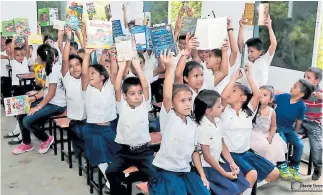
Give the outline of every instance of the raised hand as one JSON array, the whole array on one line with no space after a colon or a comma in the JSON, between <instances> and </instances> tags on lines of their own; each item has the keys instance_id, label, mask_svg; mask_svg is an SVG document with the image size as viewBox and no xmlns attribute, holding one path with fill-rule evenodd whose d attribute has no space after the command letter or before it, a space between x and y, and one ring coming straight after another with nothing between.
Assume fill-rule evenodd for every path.
<instances>
[{"instance_id":1,"label":"raised hand","mask_svg":"<svg viewBox=\"0 0 323 195\"><path fill-rule=\"evenodd\" d=\"M66 27L64 30L65 33L68 39L70 39L72 36L72 29L70 27Z\"/></svg>"},{"instance_id":2,"label":"raised hand","mask_svg":"<svg viewBox=\"0 0 323 195\"><path fill-rule=\"evenodd\" d=\"M93 48L85 48L85 54L89 54L89 55L94 51L96 50Z\"/></svg>"},{"instance_id":3,"label":"raised hand","mask_svg":"<svg viewBox=\"0 0 323 195\"><path fill-rule=\"evenodd\" d=\"M243 15L239 22L240 26L240 27L244 27L245 23L246 25L247 20Z\"/></svg>"},{"instance_id":4,"label":"raised hand","mask_svg":"<svg viewBox=\"0 0 323 195\"><path fill-rule=\"evenodd\" d=\"M268 15L268 16L265 20L265 24L269 29L272 28L272 21L270 17L270 15Z\"/></svg>"},{"instance_id":5,"label":"raised hand","mask_svg":"<svg viewBox=\"0 0 323 195\"><path fill-rule=\"evenodd\" d=\"M233 28L232 23L232 22L231 18L227 18L227 29L232 28Z\"/></svg>"},{"instance_id":6,"label":"raised hand","mask_svg":"<svg viewBox=\"0 0 323 195\"><path fill-rule=\"evenodd\" d=\"M235 81L236 80L240 79L243 75L241 69L237 70L234 76Z\"/></svg>"},{"instance_id":7,"label":"raised hand","mask_svg":"<svg viewBox=\"0 0 323 195\"><path fill-rule=\"evenodd\" d=\"M191 50L196 48L199 47L199 42L196 37L195 37L192 35L191 34L189 31L186 35L186 47L185 49L189 51L191 51Z\"/></svg>"},{"instance_id":8,"label":"raised hand","mask_svg":"<svg viewBox=\"0 0 323 195\"><path fill-rule=\"evenodd\" d=\"M229 43L228 39L225 39L222 45L221 50L224 51L228 51L229 47Z\"/></svg>"},{"instance_id":9,"label":"raised hand","mask_svg":"<svg viewBox=\"0 0 323 195\"><path fill-rule=\"evenodd\" d=\"M166 69L172 66L172 57L171 50L166 50L166 49L160 53L160 58L161 62L165 64Z\"/></svg>"},{"instance_id":10,"label":"raised hand","mask_svg":"<svg viewBox=\"0 0 323 195\"><path fill-rule=\"evenodd\" d=\"M245 70L246 77L250 77L251 75L251 68L249 64L247 64L246 63Z\"/></svg>"},{"instance_id":11,"label":"raised hand","mask_svg":"<svg viewBox=\"0 0 323 195\"><path fill-rule=\"evenodd\" d=\"M187 7L187 11L186 11L188 16L191 17L193 16L193 12L191 8L189 7Z\"/></svg>"},{"instance_id":12,"label":"raised hand","mask_svg":"<svg viewBox=\"0 0 323 195\"><path fill-rule=\"evenodd\" d=\"M141 69L140 63L140 60L138 57L132 60L132 64L136 71L137 70Z\"/></svg>"}]
</instances>

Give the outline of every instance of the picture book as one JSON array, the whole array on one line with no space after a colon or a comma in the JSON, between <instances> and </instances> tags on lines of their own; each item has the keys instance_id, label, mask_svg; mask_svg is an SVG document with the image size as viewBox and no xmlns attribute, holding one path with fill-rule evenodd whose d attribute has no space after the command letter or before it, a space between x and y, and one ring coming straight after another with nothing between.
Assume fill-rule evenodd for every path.
<instances>
[{"instance_id":1,"label":"picture book","mask_svg":"<svg viewBox=\"0 0 323 195\"><path fill-rule=\"evenodd\" d=\"M113 20L112 22L112 26L113 36L114 38L119 36L123 36L122 26L121 25L121 21L119 20Z\"/></svg>"},{"instance_id":2,"label":"picture book","mask_svg":"<svg viewBox=\"0 0 323 195\"><path fill-rule=\"evenodd\" d=\"M84 18L91 20L108 20L112 17L111 12L110 4L106 1L89 1L82 4L85 6L86 10L84 14Z\"/></svg>"},{"instance_id":3,"label":"picture book","mask_svg":"<svg viewBox=\"0 0 323 195\"><path fill-rule=\"evenodd\" d=\"M65 25L65 21L55 20L53 26L54 29L60 30L64 30Z\"/></svg>"},{"instance_id":4,"label":"picture book","mask_svg":"<svg viewBox=\"0 0 323 195\"><path fill-rule=\"evenodd\" d=\"M147 26L143 25L141 26L136 26L132 28L131 29L131 35L132 33L135 37L136 44L137 46L137 50L143 50L150 49L149 46L149 41L151 38L150 34L150 30Z\"/></svg>"},{"instance_id":5,"label":"picture book","mask_svg":"<svg viewBox=\"0 0 323 195\"><path fill-rule=\"evenodd\" d=\"M21 96L17 96L13 97L5 98L4 99L5 110L6 116L14 116L26 114L28 113L30 109L30 105L28 100L28 96L27 95L23 95Z\"/></svg>"},{"instance_id":6,"label":"picture book","mask_svg":"<svg viewBox=\"0 0 323 195\"><path fill-rule=\"evenodd\" d=\"M30 35L30 29L28 23L28 19L24 18L15 18L14 21L16 30L16 34L20 36L26 36Z\"/></svg>"},{"instance_id":7,"label":"picture book","mask_svg":"<svg viewBox=\"0 0 323 195\"><path fill-rule=\"evenodd\" d=\"M45 87L46 79L46 77L45 68L43 64L34 64L34 69L35 79L37 83L41 83L43 87Z\"/></svg>"},{"instance_id":8,"label":"picture book","mask_svg":"<svg viewBox=\"0 0 323 195\"><path fill-rule=\"evenodd\" d=\"M131 60L137 56L137 52L136 47L134 35L129 35L125 36L120 36L115 38L116 48L118 55L118 61L126 61Z\"/></svg>"},{"instance_id":9,"label":"picture book","mask_svg":"<svg viewBox=\"0 0 323 195\"><path fill-rule=\"evenodd\" d=\"M255 10L255 4L253 3L246 3L245 6L243 17L246 18L246 24L249 25L265 25L265 21L269 14L269 3L259 3L257 8Z\"/></svg>"},{"instance_id":10,"label":"picture book","mask_svg":"<svg viewBox=\"0 0 323 195\"><path fill-rule=\"evenodd\" d=\"M55 20L58 20L59 18L58 12L58 8L49 8L50 23L50 25L53 25Z\"/></svg>"},{"instance_id":11,"label":"picture book","mask_svg":"<svg viewBox=\"0 0 323 195\"><path fill-rule=\"evenodd\" d=\"M112 26L112 22L106 21L93 20L89 20L87 23L87 40L86 47L89 48L102 48L109 49L113 44L113 37Z\"/></svg>"},{"instance_id":12,"label":"picture book","mask_svg":"<svg viewBox=\"0 0 323 195\"><path fill-rule=\"evenodd\" d=\"M183 20L183 27L181 28L180 35L186 35L189 31L192 34L194 34L196 30L197 20L196 18L188 17L184 17Z\"/></svg>"},{"instance_id":13,"label":"picture book","mask_svg":"<svg viewBox=\"0 0 323 195\"><path fill-rule=\"evenodd\" d=\"M12 35L16 34L16 30L15 28L14 21L12 20L8 20L10 21L2 21L2 36L14 36Z\"/></svg>"},{"instance_id":14,"label":"picture book","mask_svg":"<svg viewBox=\"0 0 323 195\"><path fill-rule=\"evenodd\" d=\"M78 30L81 27L79 27L81 20L82 22L83 9L83 5L80 4L75 2L68 2L68 5L66 13L66 25L70 27L74 30Z\"/></svg>"},{"instance_id":15,"label":"picture book","mask_svg":"<svg viewBox=\"0 0 323 195\"><path fill-rule=\"evenodd\" d=\"M41 8L43 9L38 9L38 21L40 24L40 26L49 26L50 24L50 17L49 8Z\"/></svg>"},{"instance_id":16,"label":"picture book","mask_svg":"<svg viewBox=\"0 0 323 195\"><path fill-rule=\"evenodd\" d=\"M31 44L39 45L43 44L43 39L41 35L33 33L31 33L29 37L29 42L28 40L29 44Z\"/></svg>"},{"instance_id":17,"label":"picture book","mask_svg":"<svg viewBox=\"0 0 323 195\"><path fill-rule=\"evenodd\" d=\"M176 43L175 45L172 29L173 28L169 25L165 25L163 26L153 27L151 30L151 36L153 48L155 54L158 59L160 56L161 51L163 51L166 49L170 49L175 55L176 53Z\"/></svg>"},{"instance_id":18,"label":"picture book","mask_svg":"<svg viewBox=\"0 0 323 195\"><path fill-rule=\"evenodd\" d=\"M86 4L86 8L88 15L89 20L93 20L93 16L96 14L95 5L94 7L94 3L92 0L91 2L87 2Z\"/></svg>"},{"instance_id":19,"label":"picture book","mask_svg":"<svg viewBox=\"0 0 323 195\"><path fill-rule=\"evenodd\" d=\"M227 18L225 17L220 17L218 18L214 18L198 19L195 34L195 36L198 40L200 44L198 48L196 49L203 50L210 50L214 49L221 48L224 41L227 37Z\"/></svg>"}]
</instances>

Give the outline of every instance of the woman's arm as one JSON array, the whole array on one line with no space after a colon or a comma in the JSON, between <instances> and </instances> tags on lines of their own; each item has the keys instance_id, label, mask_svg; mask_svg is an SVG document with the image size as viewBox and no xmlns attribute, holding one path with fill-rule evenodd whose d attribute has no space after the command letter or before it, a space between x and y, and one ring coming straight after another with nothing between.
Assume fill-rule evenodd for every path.
<instances>
[{"instance_id":1,"label":"woman's arm","mask_svg":"<svg viewBox=\"0 0 323 195\"><path fill-rule=\"evenodd\" d=\"M128 29L128 21L127 20L126 7L124 3L122 7L123 12L124 20L125 29ZM130 29L129 30L130 32Z\"/></svg>"},{"instance_id":2,"label":"woman's arm","mask_svg":"<svg viewBox=\"0 0 323 195\"><path fill-rule=\"evenodd\" d=\"M110 58L111 63L110 64L110 76L112 84L114 85L118 71L117 59L116 55L116 51L113 47L113 49L109 49L108 51Z\"/></svg>"},{"instance_id":3,"label":"woman's arm","mask_svg":"<svg viewBox=\"0 0 323 195\"><path fill-rule=\"evenodd\" d=\"M25 44L26 54L26 58L29 59L31 54L30 53L30 49L28 40L28 36L25 36Z\"/></svg>"},{"instance_id":4,"label":"woman's arm","mask_svg":"<svg viewBox=\"0 0 323 195\"><path fill-rule=\"evenodd\" d=\"M269 55L271 56L273 55L275 51L277 46L277 42L276 37L272 28L272 21L269 15L265 22L265 24L268 28L269 32L270 44L268 51L269 51Z\"/></svg>"},{"instance_id":5,"label":"woman's arm","mask_svg":"<svg viewBox=\"0 0 323 195\"><path fill-rule=\"evenodd\" d=\"M15 44L17 37L18 36L13 36L12 43L11 41L10 47L11 53L10 51L9 58L10 60L14 60L14 52Z\"/></svg>"},{"instance_id":6,"label":"woman's arm","mask_svg":"<svg viewBox=\"0 0 323 195\"><path fill-rule=\"evenodd\" d=\"M28 116L31 116L32 115L43 108L52 100L56 93L56 91L57 83L50 83L48 89L48 93L39 104L35 107L31 108L28 114ZM36 96L38 100L39 95L40 94L37 94L38 96Z\"/></svg>"},{"instance_id":7,"label":"woman's arm","mask_svg":"<svg viewBox=\"0 0 323 195\"><path fill-rule=\"evenodd\" d=\"M240 53L242 53L242 49L244 44L244 29L245 19L242 15L242 17L239 22L240 25L238 37L238 48Z\"/></svg>"},{"instance_id":8,"label":"woman's arm","mask_svg":"<svg viewBox=\"0 0 323 195\"><path fill-rule=\"evenodd\" d=\"M91 53L95 50L94 49L90 49L86 48L85 51L85 53L82 66L82 74L81 78L82 82L82 90L85 91L86 91L87 87L89 83L89 76L88 71L90 60Z\"/></svg>"},{"instance_id":9,"label":"woman's arm","mask_svg":"<svg viewBox=\"0 0 323 195\"><path fill-rule=\"evenodd\" d=\"M65 30L65 34L66 34L68 40L66 41L65 46L63 52L63 62L61 71L62 73L62 75L64 78L67 73L69 68L69 58L70 46L70 42L72 30L70 28L66 28Z\"/></svg>"},{"instance_id":10,"label":"woman's arm","mask_svg":"<svg viewBox=\"0 0 323 195\"><path fill-rule=\"evenodd\" d=\"M238 175L240 171L239 167L236 165L226 145L222 137L222 154L225 159L229 164L232 171L233 172Z\"/></svg>"}]
</instances>

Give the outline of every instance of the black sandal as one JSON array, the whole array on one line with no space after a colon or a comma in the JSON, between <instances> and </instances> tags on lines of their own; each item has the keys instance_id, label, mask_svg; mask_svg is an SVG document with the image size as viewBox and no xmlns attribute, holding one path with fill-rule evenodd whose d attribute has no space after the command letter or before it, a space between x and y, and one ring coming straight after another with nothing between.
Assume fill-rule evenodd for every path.
<instances>
[{"instance_id":1,"label":"black sandal","mask_svg":"<svg viewBox=\"0 0 323 195\"><path fill-rule=\"evenodd\" d=\"M15 134L12 133L14 132L11 132L3 136L3 138L14 138L19 136L20 134L21 133Z\"/></svg>"},{"instance_id":2,"label":"black sandal","mask_svg":"<svg viewBox=\"0 0 323 195\"><path fill-rule=\"evenodd\" d=\"M15 138L8 142L9 145L18 145L22 143L22 140L18 137Z\"/></svg>"}]
</instances>

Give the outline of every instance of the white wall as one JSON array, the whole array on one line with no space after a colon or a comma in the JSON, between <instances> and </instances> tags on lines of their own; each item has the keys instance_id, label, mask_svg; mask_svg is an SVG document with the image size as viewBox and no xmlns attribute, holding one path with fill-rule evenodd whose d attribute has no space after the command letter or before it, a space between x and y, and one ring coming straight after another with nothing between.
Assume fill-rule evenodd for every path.
<instances>
[{"instance_id":1,"label":"white wall","mask_svg":"<svg viewBox=\"0 0 323 195\"><path fill-rule=\"evenodd\" d=\"M126 2L127 18L128 22L134 19L135 15L136 14L134 13L143 12L143 1L133 1L129 2ZM124 19L123 15L122 6L124 3L124 1L111 1L110 3L112 15L112 20L120 20L122 25L123 27L124 25Z\"/></svg>"}]
</instances>

